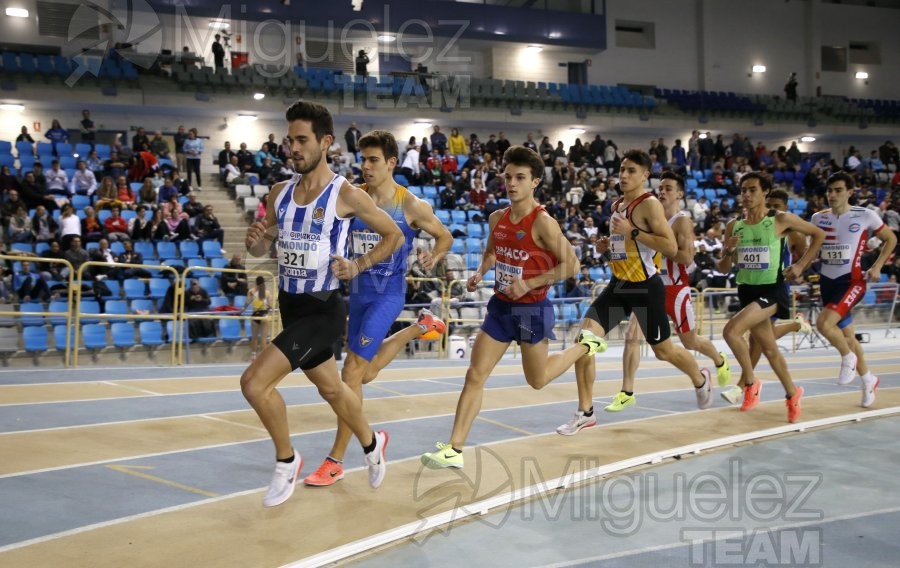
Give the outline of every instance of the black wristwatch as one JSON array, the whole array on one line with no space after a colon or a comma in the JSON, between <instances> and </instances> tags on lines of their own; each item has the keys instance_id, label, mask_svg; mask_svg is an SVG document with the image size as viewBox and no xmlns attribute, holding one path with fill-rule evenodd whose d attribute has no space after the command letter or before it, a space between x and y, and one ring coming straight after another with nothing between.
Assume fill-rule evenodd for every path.
<instances>
[{"instance_id":1,"label":"black wristwatch","mask_svg":"<svg viewBox=\"0 0 900 568\"><path fill-rule=\"evenodd\" d=\"M640 235L641 231L637 228L633 228L631 232L631 236L632 240L636 240L639 235Z\"/></svg>"}]
</instances>

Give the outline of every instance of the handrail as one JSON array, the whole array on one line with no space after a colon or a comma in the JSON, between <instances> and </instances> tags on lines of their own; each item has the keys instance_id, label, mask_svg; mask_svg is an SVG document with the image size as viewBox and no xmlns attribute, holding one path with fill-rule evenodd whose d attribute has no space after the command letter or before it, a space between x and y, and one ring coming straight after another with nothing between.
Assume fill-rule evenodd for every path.
<instances>
[{"instance_id":1,"label":"handrail","mask_svg":"<svg viewBox=\"0 0 900 568\"><path fill-rule=\"evenodd\" d=\"M22 317L35 315L50 316L65 315L66 319L66 334L64 356L64 366L70 366L72 345L70 332L72 323L73 295L74 272L72 263L64 259L52 259L44 258L32 255L7 255L0 255L0 260L11 260L14 262L20 262L25 261L39 263L56 264L60 264L67 268L67 278L68 282L67 299L67 312L43 312L39 313L33 312L7 312L10 314L17 314Z\"/></svg>"},{"instance_id":2,"label":"handrail","mask_svg":"<svg viewBox=\"0 0 900 568\"><path fill-rule=\"evenodd\" d=\"M78 366L78 348L81 331L81 308L83 276L86 267L101 266L115 268L135 268L147 270L158 270L172 273L176 284L179 278L177 270L172 266L123 263L113 263L94 261L87 261L80 266L77 272L78 276L75 292L76 302L72 307L75 311L75 345L73 353L73 368ZM128 315L136 319L170 320L177 321L174 305L172 314L162 314L158 313L146 316L136 315ZM89 314L90 317L109 318L123 318L122 314ZM169 338L172 342L170 364L174 366L176 349L175 338ZM177 304L177 285L173 304ZM176 327L173 323L173 332Z\"/></svg>"}]
</instances>

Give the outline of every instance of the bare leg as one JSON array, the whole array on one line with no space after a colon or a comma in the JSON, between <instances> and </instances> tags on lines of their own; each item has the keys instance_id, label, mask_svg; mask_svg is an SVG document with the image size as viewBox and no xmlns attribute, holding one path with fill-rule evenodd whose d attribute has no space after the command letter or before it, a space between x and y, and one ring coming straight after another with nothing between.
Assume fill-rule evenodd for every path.
<instances>
[{"instance_id":1,"label":"bare leg","mask_svg":"<svg viewBox=\"0 0 900 568\"><path fill-rule=\"evenodd\" d=\"M634 383L640 360L640 345L643 338L643 334L639 325L636 315L632 313L625 335L625 345L623 353L623 373L622 392L634 392Z\"/></svg>"},{"instance_id":2,"label":"bare leg","mask_svg":"<svg viewBox=\"0 0 900 568\"><path fill-rule=\"evenodd\" d=\"M861 376L866 375L869 371L868 366L864 358L863 350L855 335L855 326L851 324L846 327L842 330L844 336L850 349L857 355L857 363L856 372Z\"/></svg>"},{"instance_id":3,"label":"bare leg","mask_svg":"<svg viewBox=\"0 0 900 568\"><path fill-rule=\"evenodd\" d=\"M457 450L462 450L471 428L472 424L480 411L483 397L484 386L488 377L507 349L510 344L497 341L481 330L477 336L472 350L470 366L467 371L464 386L458 401L455 418L450 441L451 446Z\"/></svg>"},{"instance_id":4,"label":"bare leg","mask_svg":"<svg viewBox=\"0 0 900 568\"><path fill-rule=\"evenodd\" d=\"M788 397L792 397L796 390L793 382L788 370L787 364L776 343L773 330L773 326L764 321L758 323L755 327L751 329L751 333L762 348L762 352L766 357L770 365L782 384Z\"/></svg>"},{"instance_id":5,"label":"bare leg","mask_svg":"<svg viewBox=\"0 0 900 568\"><path fill-rule=\"evenodd\" d=\"M744 338L744 334L762 322L766 322L771 333L771 324L766 321L777 311L777 306L773 305L763 309L757 303L752 303L744 308L728 322L723 330L723 336L741 367L741 378L737 385L742 387L753 384L754 380L753 375L754 367L750 355L750 348L748 342ZM763 352L766 346L761 346Z\"/></svg>"},{"instance_id":6,"label":"bare leg","mask_svg":"<svg viewBox=\"0 0 900 568\"><path fill-rule=\"evenodd\" d=\"M843 332L838 326L841 317L839 313L829 308L825 308L820 313L816 321L816 329L828 340L830 344L836 348L842 357L850 353L850 348Z\"/></svg>"},{"instance_id":7,"label":"bare leg","mask_svg":"<svg viewBox=\"0 0 900 568\"><path fill-rule=\"evenodd\" d=\"M591 409L593 405L593 387L596 376L595 357L580 357L575 363L576 382L578 391L579 409L585 412ZM605 337L606 332L600 324L590 319L585 319L582 323L582 329L588 330L601 337Z\"/></svg>"},{"instance_id":8,"label":"bare leg","mask_svg":"<svg viewBox=\"0 0 900 568\"><path fill-rule=\"evenodd\" d=\"M243 372L241 379L241 389L244 396L257 413L272 439L276 450L276 459L287 459L293 455L285 402L275 387L291 370L290 362L278 348L270 346Z\"/></svg>"},{"instance_id":9,"label":"bare leg","mask_svg":"<svg viewBox=\"0 0 900 568\"><path fill-rule=\"evenodd\" d=\"M366 369L369 363L364 359L355 353L351 351L347 354L346 360L341 371L341 376L344 383L354 392L361 402L363 398L362 393L362 376ZM349 426L338 418L336 436L331 450L329 456L338 461L342 461L352 436L352 432Z\"/></svg>"},{"instance_id":10,"label":"bare leg","mask_svg":"<svg viewBox=\"0 0 900 568\"><path fill-rule=\"evenodd\" d=\"M521 347L523 359L523 368L527 384L536 390L540 390L556 378L568 370L579 359L584 357L588 351L585 345L576 343L564 350L548 355L549 344L548 339L535 344L522 343Z\"/></svg>"},{"instance_id":11,"label":"bare leg","mask_svg":"<svg viewBox=\"0 0 900 568\"><path fill-rule=\"evenodd\" d=\"M695 330L691 330L683 334L678 334L682 344L686 349L700 352L711 360L715 367L720 367L724 362L720 354L716 349L713 343L708 339L697 334Z\"/></svg>"},{"instance_id":12,"label":"bare leg","mask_svg":"<svg viewBox=\"0 0 900 568\"><path fill-rule=\"evenodd\" d=\"M361 400L348 385L341 381L335 359L332 357L315 368L304 371L309 380L316 386L323 399L328 402L340 420L346 423L363 446L368 446L372 443L374 434L364 416Z\"/></svg>"},{"instance_id":13,"label":"bare leg","mask_svg":"<svg viewBox=\"0 0 900 568\"><path fill-rule=\"evenodd\" d=\"M706 379L701 373L698 365L695 359L687 350L680 346L674 344L670 337L660 343L651 346L657 358L673 365L687 375L691 380L694 386L698 388L702 386Z\"/></svg>"},{"instance_id":14,"label":"bare leg","mask_svg":"<svg viewBox=\"0 0 900 568\"><path fill-rule=\"evenodd\" d=\"M387 366L406 345L410 341L414 340L423 334L422 329L417 324L413 323L402 330L397 332L385 339L372 361L368 363L362 378L362 383L366 384L374 380L382 369Z\"/></svg>"}]
</instances>

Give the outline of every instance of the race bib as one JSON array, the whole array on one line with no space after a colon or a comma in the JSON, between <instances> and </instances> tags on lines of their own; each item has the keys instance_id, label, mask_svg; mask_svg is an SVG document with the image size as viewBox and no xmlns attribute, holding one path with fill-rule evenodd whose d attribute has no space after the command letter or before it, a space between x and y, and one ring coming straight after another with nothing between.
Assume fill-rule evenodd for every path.
<instances>
[{"instance_id":1,"label":"race bib","mask_svg":"<svg viewBox=\"0 0 900 568\"><path fill-rule=\"evenodd\" d=\"M291 278L316 279L319 266L319 256L320 242L308 240L294 240L292 241L281 241L279 244L278 259L279 271L283 276Z\"/></svg>"},{"instance_id":2,"label":"race bib","mask_svg":"<svg viewBox=\"0 0 900 568\"><path fill-rule=\"evenodd\" d=\"M820 257L825 264L832 265L845 265L851 262L853 251L850 244L822 244L820 251Z\"/></svg>"},{"instance_id":3,"label":"race bib","mask_svg":"<svg viewBox=\"0 0 900 568\"><path fill-rule=\"evenodd\" d=\"M377 244L381 242L381 235L377 233L369 231L353 231L351 235L351 252L352 258L359 258L369 253ZM394 257L393 253L388 257L377 265L388 265L393 263Z\"/></svg>"},{"instance_id":4,"label":"race bib","mask_svg":"<svg viewBox=\"0 0 900 568\"><path fill-rule=\"evenodd\" d=\"M495 262L496 284L497 289L502 292L506 291L509 287L514 279L522 279L523 273L523 268L500 262Z\"/></svg>"},{"instance_id":5,"label":"race bib","mask_svg":"<svg viewBox=\"0 0 900 568\"><path fill-rule=\"evenodd\" d=\"M624 235L612 234L609 238L609 249L611 260L627 260L626 240Z\"/></svg>"},{"instance_id":6,"label":"race bib","mask_svg":"<svg viewBox=\"0 0 900 568\"><path fill-rule=\"evenodd\" d=\"M769 247L761 246L744 246L737 248L737 267L740 269L753 269L768 270L770 263L770 251Z\"/></svg>"}]
</instances>

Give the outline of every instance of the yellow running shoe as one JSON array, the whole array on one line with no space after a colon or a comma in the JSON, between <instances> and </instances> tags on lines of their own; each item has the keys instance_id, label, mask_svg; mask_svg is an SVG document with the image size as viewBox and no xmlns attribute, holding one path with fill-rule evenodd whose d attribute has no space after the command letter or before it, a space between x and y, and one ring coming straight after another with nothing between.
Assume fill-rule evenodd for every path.
<instances>
[{"instance_id":1,"label":"yellow running shoe","mask_svg":"<svg viewBox=\"0 0 900 568\"><path fill-rule=\"evenodd\" d=\"M720 387L729 384L731 381L731 373L726 354L723 351L718 354L722 357L723 363L720 367L716 367L717 377L718 383Z\"/></svg>"},{"instance_id":2,"label":"yellow running shoe","mask_svg":"<svg viewBox=\"0 0 900 568\"><path fill-rule=\"evenodd\" d=\"M629 406L636 404L636 396L632 395L628 395L624 392L621 391L616 394L612 403L604 408L606 412L618 412Z\"/></svg>"},{"instance_id":3,"label":"yellow running shoe","mask_svg":"<svg viewBox=\"0 0 900 568\"><path fill-rule=\"evenodd\" d=\"M452 448L451 444L446 444L439 441L436 445L436 451L423 454L420 459L423 464L430 469L457 468L464 468L463 455Z\"/></svg>"},{"instance_id":4,"label":"yellow running shoe","mask_svg":"<svg viewBox=\"0 0 900 568\"><path fill-rule=\"evenodd\" d=\"M606 351L608 346L605 339L587 330L583 330L579 335L578 342L590 349L586 355L591 356L597 353L602 353Z\"/></svg>"}]
</instances>

